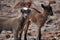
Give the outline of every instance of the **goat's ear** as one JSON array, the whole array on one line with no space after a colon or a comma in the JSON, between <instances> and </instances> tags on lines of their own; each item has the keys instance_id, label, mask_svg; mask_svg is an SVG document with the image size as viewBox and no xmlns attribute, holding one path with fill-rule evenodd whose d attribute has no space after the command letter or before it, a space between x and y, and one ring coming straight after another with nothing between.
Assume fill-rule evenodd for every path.
<instances>
[{"instance_id":1,"label":"goat's ear","mask_svg":"<svg viewBox=\"0 0 60 40\"><path fill-rule=\"evenodd\" d=\"M44 8L45 8L44 4L41 4L41 7Z\"/></svg>"},{"instance_id":2,"label":"goat's ear","mask_svg":"<svg viewBox=\"0 0 60 40\"><path fill-rule=\"evenodd\" d=\"M21 9L21 12L24 13L23 11L25 10Z\"/></svg>"},{"instance_id":3,"label":"goat's ear","mask_svg":"<svg viewBox=\"0 0 60 40\"><path fill-rule=\"evenodd\" d=\"M21 11L22 13L22 8Z\"/></svg>"}]
</instances>

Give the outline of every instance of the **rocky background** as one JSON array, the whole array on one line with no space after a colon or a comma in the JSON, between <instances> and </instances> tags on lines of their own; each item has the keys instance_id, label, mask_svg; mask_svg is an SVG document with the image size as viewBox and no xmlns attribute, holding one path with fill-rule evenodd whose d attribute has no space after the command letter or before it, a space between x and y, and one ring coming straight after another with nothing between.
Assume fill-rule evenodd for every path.
<instances>
[{"instance_id":1,"label":"rocky background","mask_svg":"<svg viewBox=\"0 0 60 40\"><path fill-rule=\"evenodd\" d=\"M42 33L41 31L42 37L41 39L44 40L60 40L60 0L31 0L35 3L31 6L36 8L40 11L43 12L42 9L41 7L40 9L40 4L42 3L46 4L50 3L53 9L54 15L58 16L57 17L57 19L52 20L54 21L48 22L47 21L41 29ZM2 7L1 6L0 9L2 8L2 11L1 9L0 12L0 16L6 16L10 17L13 16L11 17L15 16L14 17L18 14L16 13L20 13L18 12L19 8L17 5L17 8L14 8L14 6L20 1L18 0L0 0L0 4L2 4ZM27 33L27 39L30 40L35 40L36 38L37 33L37 29L38 29L36 24L32 23L31 22L29 29ZM11 31L7 31L3 30L0 35L0 40L14 40L13 33ZM22 40L23 40L23 34L22 36ZM50 19L46 20L48 21ZM7 4L7 5L6 6L6 4ZM35 5L34 6L34 4L35 4Z\"/></svg>"}]
</instances>

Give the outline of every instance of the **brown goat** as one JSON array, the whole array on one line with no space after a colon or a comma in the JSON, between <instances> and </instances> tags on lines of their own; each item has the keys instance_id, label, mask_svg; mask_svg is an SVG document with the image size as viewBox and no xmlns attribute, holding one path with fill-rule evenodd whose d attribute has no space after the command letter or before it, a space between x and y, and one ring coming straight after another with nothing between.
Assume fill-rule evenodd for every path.
<instances>
[{"instance_id":1,"label":"brown goat","mask_svg":"<svg viewBox=\"0 0 60 40\"><path fill-rule=\"evenodd\" d=\"M25 23L25 28L24 35L24 39L27 40L26 35L27 35L27 31L29 27L29 25L31 21L37 25L38 27L38 29L37 40L41 40L41 27L43 26L47 19L49 15L52 16L53 14L52 7L50 5L46 5L46 6L42 4L41 5L41 6L44 10L44 12L42 13L37 10L34 8L31 10L31 12L27 18L27 19Z\"/></svg>"},{"instance_id":2,"label":"brown goat","mask_svg":"<svg viewBox=\"0 0 60 40\"><path fill-rule=\"evenodd\" d=\"M14 35L14 40L18 40L18 34L19 30L20 30L24 27L20 28L22 27L20 25L24 23L21 23L22 19L22 18L19 14L19 16L11 18L0 18L0 32L3 30L12 30Z\"/></svg>"},{"instance_id":3,"label":"brown goat","mask_svg":"<svg viewBox=\"0 0 60 40\"><path fill-rule=\"evenodd\" d=\"M29 27L29 25L31 21L35 23L38 27L38 32L37 37L38 35L37 39L38 40L38 39L41 40L41 27L43 26L49 15L53 15L52 9L50 5L44 6L42 3L41 5L43 8L44 9L44 13L39 12L39 11L34 8L31 9L31 13L28 14L30 15L28 15L25 23L26 25L24 33L25 33L24 36L24 40L27 40L26 35L27 35L27 31ZM30 1L22 0L23 1L19 3L21 3L20 6L20 7L24 8L25 7L30 8L31 4L31 2ZM20 31L20 39L18 40L21 40L21 37L23 29ZM28 11L28 10L27 9L27 11ZM24 13L23 12L23 14L24 14Z\"/></svg>"},{"instance_id":4,"label":"brown goat","mask_svg":"<svg viewBox=\"0 0 60 40\"><path fill-rule=\"evenodd\" d=\"M21 40L21 37L23 29L24 25L23 27L24 21L25 19L23 17L24 15L23 14L19 14L19 15L15 17L10 17L12 16L9 17L5 16L7 17L3 16L5 17L0 17L0 28L1 32L4 28L4 30L11 30L12 29L14 36L14 40L18 40L18 32L20 31L20 39L19 40ZM26 7L30 7L31 3L26 1L27 0L25 0L22 5L20 4L21 7ZM13 9L17 6L19 6L20 1L19 3L18 1L15 5L11 6L12 10L13 12L14 10ZM29 6L27 6L27 5L28 5ZM9 7L10 7L10 6L9 5ZM1 14L1 16L2 16L2 15ZM20 15L21 15L21 16L20 17Z\"/></svg>"},{"instance_id":5,"label":"brown goat","mask_svg":"<svg viewBox=\"0 0 60 40\"><path fill-rule=\"evenodd\" d=\"M6 30L11 30L12 28L14 36L14 40L18 40L18 33L20 29L20 40L21 40L22 30L23 32L23 26L25 19L22 17L25 16L21 14L15 17L11 17L11 16L9 17L5 16L7 17L4 16L3 18L1 14L0 21L0 31L1 29L0 33L3 29ZM23 7L30 7L31 5L30 1L28 1L24 0L23 4L21 5L20 3L20 6ZM13 10L17 5L18 7L19 3L18 1L15 5L11 6ZM10 7L9 5L8 7ZM20 15L21 15L21 16L20 17Z\"/></svg>"}]
</instances>

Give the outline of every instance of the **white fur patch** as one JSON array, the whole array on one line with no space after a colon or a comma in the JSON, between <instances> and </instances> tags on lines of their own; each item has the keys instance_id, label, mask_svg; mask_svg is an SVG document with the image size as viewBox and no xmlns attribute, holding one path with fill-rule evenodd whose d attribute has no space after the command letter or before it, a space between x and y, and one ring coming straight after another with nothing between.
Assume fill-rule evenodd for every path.
<instances>
[{"instance_id":1,"label":"white fur patch","mask_svg":"<svg viewBox=\"0 0 60 40\"><path fill-rule=\"evenodd\" d=\"M22 9L26 10L29 8L25 7Z\"/></svg>"},{"instance_id":2,"label":"white fur patch","mask_svg":"<svg viewBox=\"0 0 60 40\"><path fill-rule=\"evenodd\" d=\"M28 14L24 14L24 19L27 15Z\"/></svg>"}]
</instances>

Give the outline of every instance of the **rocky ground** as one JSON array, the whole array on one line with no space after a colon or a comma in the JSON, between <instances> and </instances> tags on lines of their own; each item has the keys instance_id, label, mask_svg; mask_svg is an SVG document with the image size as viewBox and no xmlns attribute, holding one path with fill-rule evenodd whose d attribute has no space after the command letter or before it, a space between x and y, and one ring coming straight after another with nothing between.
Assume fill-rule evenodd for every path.
<instances>
[{"instance_id":1,"label":"rocky ground","mask_svg":"<svg viewBox=\"0 0 60 40\"><path fill-rule=\"evenodd\" d=\"M41 29L42 38L41 38L42 40L60 40L60 0L33 0L35 4L36 3L37 4L36 7L38 7L37 9L39 10L39 5L40 3L44 3L47 4L48 3L48 1L50 1L50 3L53 9L54 15L57 16L57 19L54 19L53 21L50 22L46 22L43 27ZM32 22L30 25L28 32L27 32L27 38L28 40L35 40L37 37L36 36L37 35L37 29L39 29L37 28L37 25ZM0 40L14 40L13 33L11 31L6 31L4 30L1 32L1 34L0 34ZM4 3L10 5L10 6L13 6L13 4L14 4L18 2L18 0L16 2L12 0L12 1L9 1L9 3L8 2L6 2L6 0L1 2L1 3ZM10 15L8 13L12 13L13 11L12 12L10 12L12 10L11 8L10 9L8 9L9 7L7 9L4 10L4 9L3 10L5 11L4 13L6 12L9 12L5 14L2 14L2 15L5 15L6 16L6 15ZM23 40L23 35L22 35L22 40ZM18 13L14 11L14 13ZM49 19L47 21L50 20ZM15 3L12 2L15 2ZM15 15L16 16L16 14ZM36 2L37 2L37 3ZM34 7L35 7L35 6ZM5 8L5 7L4 8ZM7 9L8 9L8 10ZM6 11L7 10L7 11ZM1 12L1 11L0 11ZM0 13L1 14L1 13ZM1 16L1 15L0 15Z\"/></svg>"}]
</instances>

